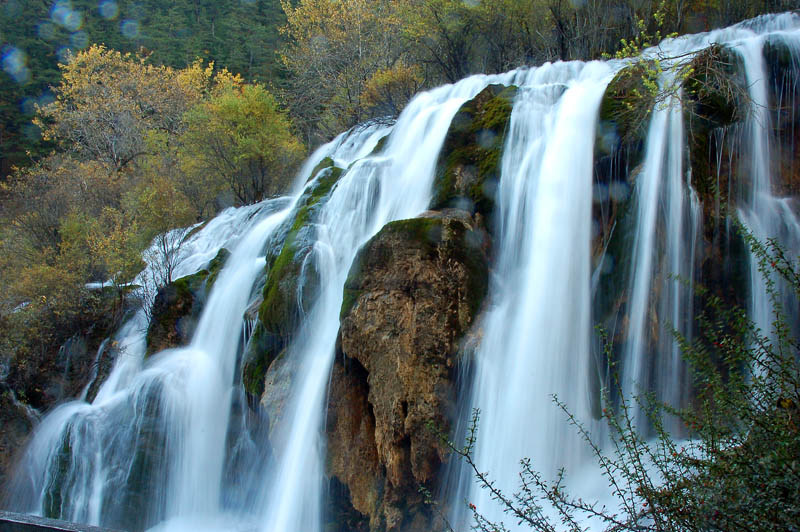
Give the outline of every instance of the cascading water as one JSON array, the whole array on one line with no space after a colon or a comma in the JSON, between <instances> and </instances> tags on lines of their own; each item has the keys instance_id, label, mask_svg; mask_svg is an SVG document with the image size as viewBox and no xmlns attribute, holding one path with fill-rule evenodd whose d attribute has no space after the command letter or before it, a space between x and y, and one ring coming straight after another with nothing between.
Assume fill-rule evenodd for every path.
<instances>
[{"instance_id":1,"label":"cascading water","mask_svg":"<svg viewBox=\"0 0 800 532\"><path fill-rule=\"evenodd\" d=\"M790 200L776 196L773 191L774 180L772 176L775 169L771 155L771 131L773 118L769 110L778 106L771 106L768 95L768 76L762 51L766 37L758 36L743 42L737 49L743 60L749 96L752 102L752 111L747 124L745 139L741 147L748 152L749 160L748 170L752 184L750 190L744 191L744 204L739 210L740 219L759 241L764 242L769 238L774 238L789 251L788 256L796 256L795 250L800 249L800 218L792 208ZM791 302L791 290L774 274L763 274L759 268L759 258L751 254L750 267L750 315L761 331L771 337L771 325L774 318L772 301L768 291L768 277L775 283L775 295L790 318L797 318L796 312ZM796 31L792 33L778 33L771 36L792 50L796 71L799 42Z\"/></svg>"},{"instance_id":2,"label":"cascading water","mask_svg":"<svg viewBox=\"0 0 800 532\"><path fill-rule=\"evenodd\" d=\"M226 212L189 241L183 251L187 255L176 274L186 274L209 260L223 244L230 244L240 239L209 300L206 311L190 347L166 351L143 363L145 321L141 310L120 331L117 342L120 353L111 374L91 404L80 401L64 404L51 413L37 430L18 475L15 495L19 508L36 513L44 513L79 522L140 528L160 516L190 512L201 514L218 506L219 477L221 473L227 409L241 319L254 281L264 262L256 260L269 233L287 213L284 200L275 200L271 204ZM145 515L129 515L128 505L146 509ZM146 487L148 504L135 500ZM250 228L242 238L242 227ZM275 214L276 206L285 207Z\"/></svg>"},{"instance_id":3,"label":"cascading water","mask_svg":"<svg viewBox=\"0 0 800 532\"><path fill-rule=\"evenodd\" d=\"M611 69L602 63L558 63L532 71L524 83L512 112L510 130L503 157L499 199L501 215L499 257L491 296L495 304L486 319L485 336L477 352L471 404L482 412L475 457L482 470L490 470L502 489L511 492L515 487L520 458L527 457L550 468L576 465L580 452L552 401L549 394L556 393L583 414L589 411L588 384L590 284L591 270L589 248L591 225L592 165L597 112ZM465 496L491 520L499 517L487 494L470 482ZM463 525L463 516L455 519Z\"/></svg>"},{"instance_id":4,"label":"cascading water","mask_svg":"<svg viewBox=\"0 0 800 532\"><path fill-rule=\"evenodd\" d=\"M203 267L220 247L239 241L214 286L190 345L156 354L143 364L145 316L141 311L122 328L117 341L123 353L92 404L73 402L57 408L40 426L28 450L16 482L15 508L30 512L59 516L72 521L139 528L163 521L158 529L232 529L236 522L254 522L261 515L263 530L316 530L321 524L322 451L319 433L324 409L324 395L333 354L344 280L358 248L388 221L415 216L425 209L430 200L433 169L449 123L461 104L492 82L508 82L510 76L476 76L455 85L419 95L399 118L381 154L367 157L386 130L370 128L341 136L316 152L300 171L305 175L326 156L347 170L318 219L312 267L320 273L323 288L290 349L294 387L285 410L284 433L273 441L274 459L260 477L267 480L249 498L254 506L241 509L240 516L225 515L224 474L233 377L243 317L256 276L263 271L263 248L273 230L294 211L280 199L281 211L265 217L259 213L276 209L265 205L227 211L190 239L174 277L185 276ZM146 508L144 515L127 515L127 507ZM295 203L303 191L298 181ZM258 470L265 464L251 464Z\"/></svg>"},{"instance_id":5,"label":"cascading water","mask_svg":"<svg viewBox=\"0 0 800 532\"><path fill-rule=\"evenodd\" d=\"M605 444L604 428L592 415L588 390L593 390L588 338L591 334L590 304L590 269L589 202L592 195L592 150L599 99L615 65L590 70L596 78L572 77L555 93L546 83L521 91L512 113L511 128L503 156L499 206L501 213L499 252L491 297L493 304L485 320L484 339L475 357L469 404L481 412L473 459L508 496L519 489L520 459L531 458L534 469L553 479L558 468L564 467L584 497L608 500L604 480L595 468L590 449L551 398L555 394L601 447ZM610 257L614 263L629 263L626 339L621 358L620 385L628 398L645 391L654 391L658 398L680 407L688 398L685 372L673 329L690 338L692 290L700 225L700 207L683 164L685 157L683 114L676 95L652 110L642 166L636 169L633 200L636 210L633 242L623 256ZM754 112L749 121L754 181L752 216L742 216L750 228L763 220L769 227L755 233L761 239L777 234L793 256L800 249L798 220L784 200L773 197L769 188L768 119L760 33L791 31L791 40L800 38L796 14L765 18L740 27L667 41L644 55L678 57L718 42L742 51ZM473 480L471 470L455 475L459 489L451 489L452 521L458 529L466 529L470 513L463 501L476 506L484 518L502 523L505 509ZM765 331L772 313L763 281L754 265L752 284L754 316L764 315ZM631 416L642 431L647 429L646 412L633 401ZM664 87L674 86L670 70L659 80ZM560 141L565 127L570 137L569 149ZM575 95L583 92L580 111L575 112Z\"/></svg>"},{"instance_id":6,"label":"cascading water","mask_svg":"<svg viewBox=\"0 0 800 532\"><path fill-rule=\"evenodd\" d=\"M477 76L418 96L409 104L390 133L385 149L380 154L358 160L338 182L320 216L316 227L318 238L314 245L314 268L321 273L323 290L287 354L295 362L293 388L286 412L286 432L275 450L277 460L273 470L268 476L269 487L263 532L318 530L322 519L321 507L324 451L320 433L324 409L324 396L332 363L342 301L342 290L351 264L359 248L389 221L414 217L425 209L430 201L434 169L439 151L452 118L462 104L491 82L503 82L511 76L502 77Z\"/></svg>"},{"instance_id":7,"label":"cascading water","mask_svg":"<svg viewBox=\"0 0 800 532\"><path fill-rule=\"evenodd\" d=\"M677 405L686 400L685 375L671 327L690 336L692 288L701 228L700 206L685 165L685 124L677 100L652 110L642 164L633 174L631 241L592 264L592 201L604 196L593 181L597 111L607 85L624 62L555 63L498 76L478 76L416 96L391 128L374 126L348 132L316 151L299 172L292 197L225 211L186 240L174 278L200 271L224 246L233 252L215 281L190 344L145 358L146 312L138 312L116 335L116 365L90 405L82 400L61 405L42 420L27 450L14 486L13 509L89 523L138 529L154 526L160 530L261 530L265 532L321 531L324 509L325 444L321 432L345 280L358 250L388 222L420 215L431 202L434 169L449 125L461 105L491 83L519 85L501 162L493 275L482 338L471 365L463 411L478 407L482 412L475 455L478 466L510 494L517 486L519 458L531 457L535 468L550 476L562 465L585 481L588 495L604 496L587 448L550 397L554 393L602 443L604 428L595 418L602 382L592 350L592 304L604 267L626 264L626 345L620 354L623 390L632 394L642 387ZM300 202L322 175L307 177L328 156L343 172L314 216L311 251L301 268L318 276L319 288L284 354L288 394L277 418L269 420L269 437L251 432L248 417L235 415L244 398L235 381L238 358L254 324L244 318L264 269L265 246L281 245L279 234L298 215ZM768 99L761 49L767 32L797 49L800 37L798 16L783 15L712 33L667 41L660 49L665 55L680 55L720 41L742 55L753 108L746 131L753 185L740 216L759 238L776 235L795 253L800 249L800 226L787 201L774 197L771 189ZM502 520L502 511L463 469L450 488L453 520L459 529L467 528L466 498L490 519ZM763 280L754 272L751 283L753 315L766 326L770 311ZM389 135L383 147L374 153L380 138Z\"/></svg>"}]
</instances>

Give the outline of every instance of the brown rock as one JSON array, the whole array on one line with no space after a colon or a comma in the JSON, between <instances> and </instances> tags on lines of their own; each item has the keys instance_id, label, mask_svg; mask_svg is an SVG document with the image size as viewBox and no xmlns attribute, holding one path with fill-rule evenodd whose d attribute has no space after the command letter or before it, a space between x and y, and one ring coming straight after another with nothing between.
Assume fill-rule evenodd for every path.
<instances>
[{"instance_id":1,"label":"brown rock","mask_svg":"<svg viewBox=\"0 0 800 532\"><path fill-rule=\"evenodd\" d=\"M352 268L346 285L341 324L341 347L347 363L357 368L346 371L343 365L334 370L328 428L329 438L330 472L349 488L353 507L370 516L370 529L392 530L401 527L428 527L432 520L418 492L418 485L431 485L448 454L436 431L447 432L453 405L453 372L464 335L471 325L486 292L488 277L488 235L467 212L450 211L443 213L426 213L424 217L387 224L361 251Z\"/></svg>"}]
</instances>

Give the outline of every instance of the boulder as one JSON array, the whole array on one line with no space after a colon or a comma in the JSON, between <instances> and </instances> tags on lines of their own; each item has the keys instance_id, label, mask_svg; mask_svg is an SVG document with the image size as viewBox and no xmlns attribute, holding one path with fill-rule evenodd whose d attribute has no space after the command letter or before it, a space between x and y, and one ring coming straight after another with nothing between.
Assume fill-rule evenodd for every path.
<instances>
[{"instance_id":1,"label":"boulder","mask_svg":"<svg viewBox=\"0 0 800 532\"><path fill-rule=\"evenodd\" d=\"M457 208L489 217L494 210L496 190L500 175L500 161L513 103L517 90L515 86L490 85L461 107L454 117L446 136L436 168L433 197L429 209Z\"/></svg>"},{"instance_id":2,"label":"boulder","mask_svg":"<svg viewBox=\"0 0 800 532\"><path fill-rule=\"evenodd\" d=\"M353 508L369 517L370 530L429 530L434 519L418 490L419 485L434 487L441 464L448 459L448 450L438 435L448 431L454 407L454 376L463 340L481 306L488 284L488 234L467 211L425 212L421 217L389 223L363 247L351 268L345 287L341 316L341 352L332 376L328 423L329 473L348 488Z\"/></svg>"},{"instance_id":3,"label":"boulder","mask_svg":"<svg viewBox=\"0 0 800 532\"><path fill-rule=\"evenodd\" d=\"M192 337L205 304L206 299L219 273L230 254L228 250L222 248L207 267L191 275L180 278L160 288L157 293L153 305L146 338L147 346L146 357L166 349L188 344Z\"/></svg>"}]
</instances>

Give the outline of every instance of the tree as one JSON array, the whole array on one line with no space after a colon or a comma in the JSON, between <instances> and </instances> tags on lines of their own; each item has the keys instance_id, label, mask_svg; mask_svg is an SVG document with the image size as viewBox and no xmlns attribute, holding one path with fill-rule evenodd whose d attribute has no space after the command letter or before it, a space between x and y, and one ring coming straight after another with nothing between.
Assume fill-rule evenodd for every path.
<instances>
[{"instance_id":1,"label":"tree","mask_svg":"<svg viewBox=\"0 0 800 532\"><path fill-rule=\"evenodd\" d=\"M197 100L198 92L179 82L179 73L168 67L147 65L144 56L135 56L110 50L100 45L79 53L60 66L62 71L62 81L56 89L56 100L40 109L39 123L46 139L56 140L65 148L84 158L105 162L117 170L123 169L135 159L145 154L145 133L149 130L160 130L174 135L181 131L183 113Z\"/></svg>"},{"instance_id":2,"label":"tree","mask_svg":"<svg viewBox=\"0 0 800 532\"><path fill-rule=\"evenodd\" d=\"M423 80L416 65L407 65L404 61L399 61L391 67L377 71L365 82L362 100L364 106L370 116L385 116L394 117L398 116L409 100L415 95L422 85Z\"/></svg>"},{"instance_id":3,"label":"tree","mask_svg":"<svg viewBox=\"0 0 800 532\"><path fill-rule=\"evenodd\" d=\"M295 5L284 0L282 4L288 23L281 29L289 42L281 51L281 59L290 74L287 90L293 112L300 120L308 138L320 132L323 137L331 136L371 117L363 98L366 82L379 71L390 69L400 60L404 52L400 36L401 21L395 1L386 0L302 0Z\"/></svg>"},{"instance_id":4,"label":"tree","mask_svg":"<svg viewBox=\"0 0 800 532\"><path fill-rule=\"evenodd\" d=\"M447 82L453 83L472 73L474 64L472 60L476 43L475 29L478 23L476 8L460 0L410 0L404 4L404 36L419 50L414 52L421 63L438 70Z\"/></svg>"},{"instance_id":5,"label":"tree","mask_svg":"<svg viewBox=\"0 0 800 532\"><path fill-rule=\"evenodd\" d=\"M286 113L280 109L274 97L260 85L243 85L219 89L210 99L195 106L186 116L186 131L181 137L180 157L182 168L188 176L211 176L210 193L218 193L223 190L219 185L224 182L240 204L252 203L270 195L277 194L285 189L304 153L303 145L291 131L291 123Z\"/></svg>"}]
</instances>

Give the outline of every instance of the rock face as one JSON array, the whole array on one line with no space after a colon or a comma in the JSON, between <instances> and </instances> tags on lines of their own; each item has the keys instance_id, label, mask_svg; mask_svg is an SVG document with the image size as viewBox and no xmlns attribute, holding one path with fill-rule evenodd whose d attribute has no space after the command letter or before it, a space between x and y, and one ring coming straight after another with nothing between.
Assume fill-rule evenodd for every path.
<instances>
[{"instance_id":1,"label":"rock face","mask_svg":"<svg viewBox=\"0 0 800 532\"><path fill-rule=\"evenodd\" d=\"M447 432L453 408L453 377L462 337L469 330L488 288L488 233L465 211L426 212L421 217L389 223L360 251L346 283L341 318L341 352L333 374L328 423L330 473L349 489L353 507L369 517L369 530L429 530L433 520L417 490L419 485L433 486L437 472L448 455L435 431Z\"/></svg>"},{"instance_id":2,"label":"rock face","mask_svg":"<svg viewBox=\"0 0 800 532\"><path fill-rule=\"evenodd\" d=\"M159 289L154 301L147 333L147 356L151 355L165 349L187 344L191 339L205 303L206 298L219 272L230 254L226 249L222 248L206 268L194 274L180 278Z\"/></svg>"},{"instance_id":3,"label":"rock face","mask_svg":"<svg viewBox=\"0 0 800 532\"><path fill-rule=\"evenodd\" d=\"M0 486L6 486L11 472L10 469L19 457L18 453L24 448L23 444L31 431L36 420L26 408L15 399L10 390L6 390L0 393L0 426L2 430L0 434Z\"/></svg>"},{"instance_id":4,"label":"rock face","mask_svg":"<svg viewBox=\"0 0 800 532\"><path fill-rule=\"evenodd\" d=\"M748 304L750 267L748 246L735 227L734 216L738 208L747 203L753 184L746 120L750 104L742 60L734 49L714 44L691 58L681 83L686 149L686 182L692 186L699 209L692 278L730 305L746 308ZM593 258L598 269L597 286L593 302L593 319L610 333L615 357L624 350L627 337L630 272L630 261L615 260L629 255L633 245L637 221L636 204L631 199L640 172L644 149L646 115L641 114L636 92L643 94L636 64L619 72L607 88L601 107L595 155L595 186ZM798 68L781 40L765 43L764 50L769 107L767 112L772 130L773 194L794 197L800 189L800 122L796 110L800 88L797 84ZM650 308L647 315L648 342L657 342L667 319L659 314L659 308ZM657 294L670 272L659 252L654 258L655 273L651 281L651 290ZM658 242L667 242L663 227L656 236ZM700 309L701 299L686 303ZM600 346L596 360L603 360Z\"/></svg>"},{"instance_id":5,"label":"rock face","mask_svg":"<svg viewBox=\"0 0 800 532\"><path fill-rule=\"evenodd\" d=\"M110 288L90 292L87 298L83 315L72 331L77 331L71 337L47 338L32 352L14 352L10 359L0 358L0 488L6 485L18 452L23 448L38 417L61 402L80 397L88 385L87 399L91 400L96 393L98 383L107 376L116 355L107 339L119 325L122 316L119 294Z\"/></svg>"},{"instance_id":6,"label":"rock face","mask_svg":"<svg viewBox=\"0 0 800 532\"><path fill-rule=\"evenodd\" d=\"M445 139L437 166L434 187L434 195L430 208L437 209L452 207L491 217L495 203L495 193L500 175L500 162L506 133L517 88L500 85L490 85L471 100L465 103L454 117Z\"/></svg>"}]
</instances>

